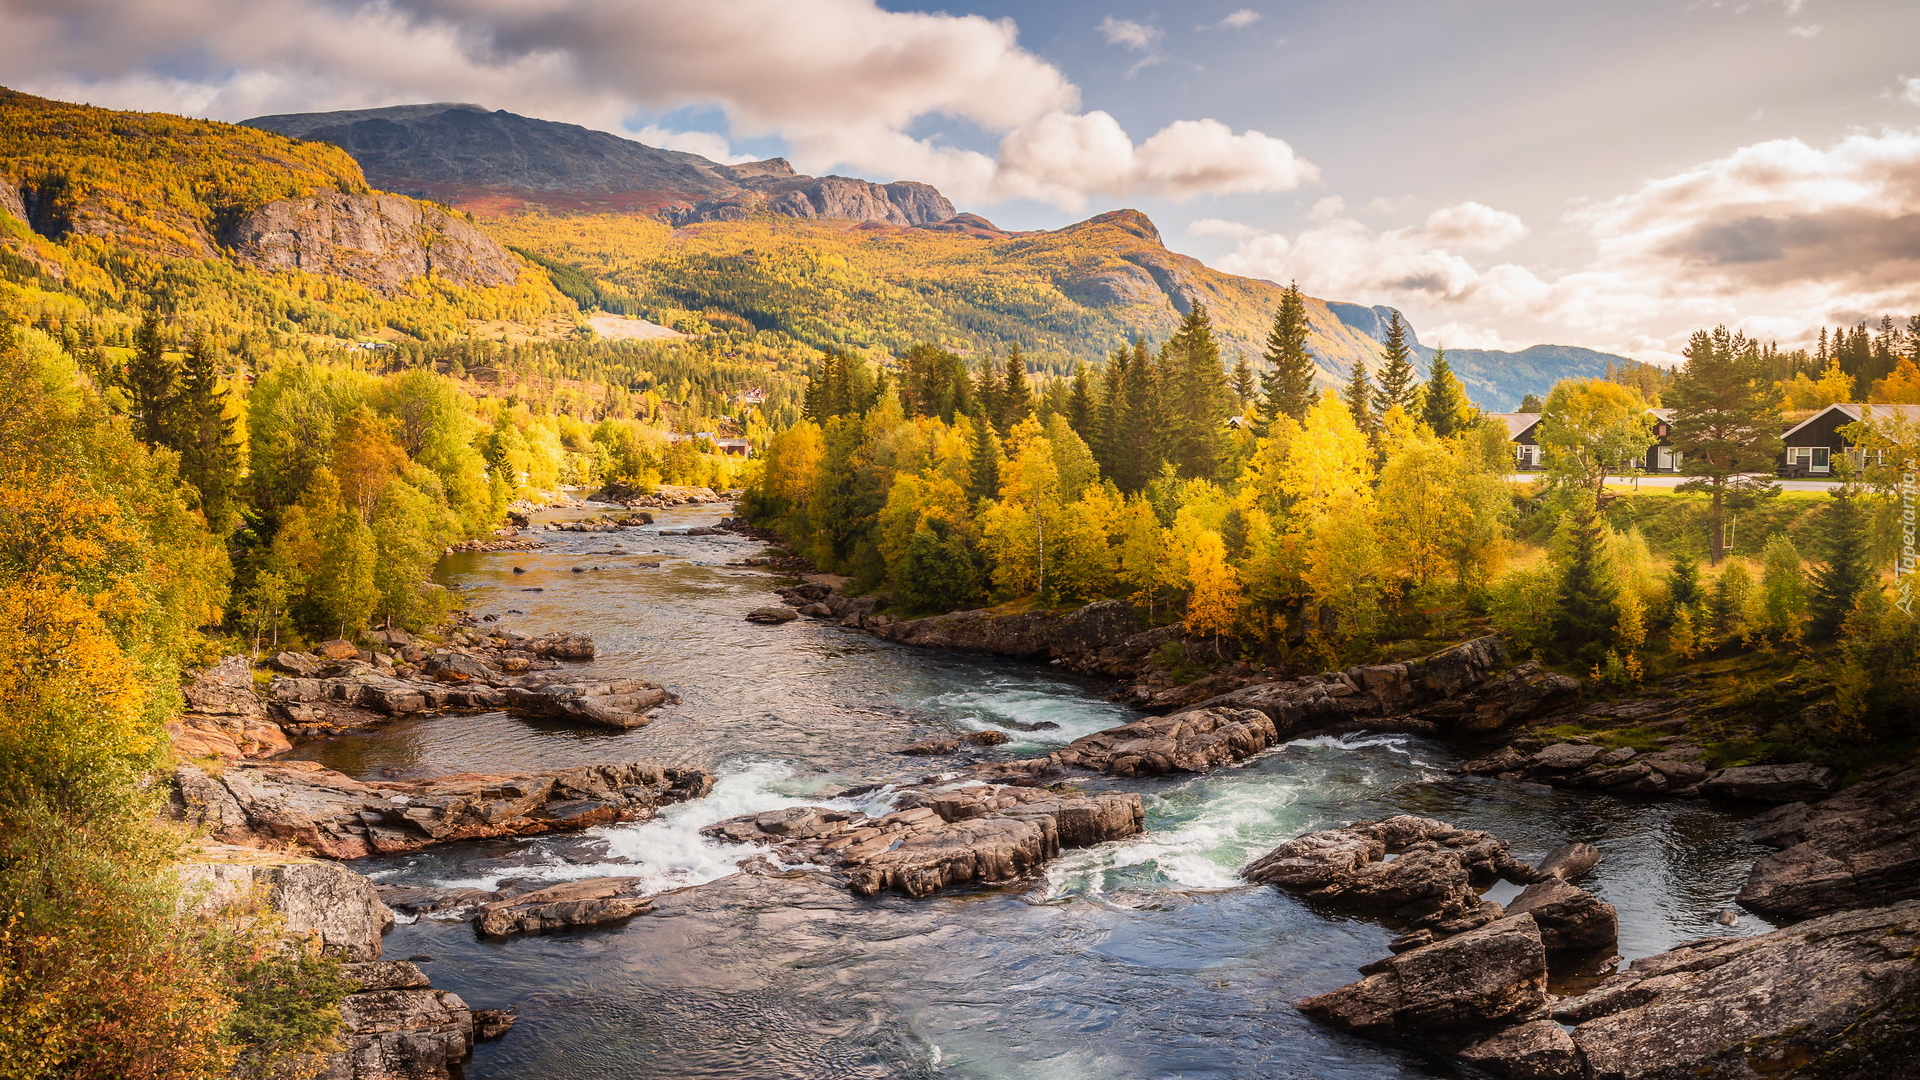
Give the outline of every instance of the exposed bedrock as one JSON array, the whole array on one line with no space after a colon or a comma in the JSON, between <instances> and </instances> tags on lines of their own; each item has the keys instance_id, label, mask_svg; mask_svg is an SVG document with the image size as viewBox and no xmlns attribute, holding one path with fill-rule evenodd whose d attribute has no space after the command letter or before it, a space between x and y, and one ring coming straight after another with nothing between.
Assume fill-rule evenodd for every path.
<instances>
[{"instance_id":1,"label":"exposed bedrock","mask_svg":"<svg viewBox=\"0 0 1920 1080\"><path fill-rule=\"evenodd\" d=\"M443 843L579 830L608 823L648 819L659 806L704 796L712 789L712 776L702 770L667 767L645 762L575 767L541 774L497 776L463 774L420 781L359 781L308 762L276 764L237 762L215 774L184 764L174 774L174 815L205 830L217 841L256 847L300 850L339 859L408 852Z\"/></svg>"},{"instance_id":2,"label":"exposed bedrock","mask_svg":"<svg viewBox=\"0 0 1920 1080\"><path fill-rule=\"evenodd\" d=\"M224 845L210 845L181 868L183 879L205 909L259 901L278 915L289 938L314 942L324 953L344 960L342 974L358 986L342 1000L339 1049L305 1062L299 1073L323 1080L452 1080L476 1038L474 1016L459 995L434 989L425 974L413 963L381 959L381 937L394 918L367 880L345 867L294 856Z\"/></svg>"},{"instance_id":3,"label":"exposed bedrock","mask_svg":"<svg viewBox=\"0 0 1920 1080\"><path fill-rule=\"evenodd\" d=\"M1744 830L1751 839L1783 849L1757 860L1737 900L1747 908L1775 917L1801 919L1846 910L1920 898L1920 768L1865 781L1817 803L1788 803L1749 820Z\"/></svg>"},{"instance_id":4,"label":"exposed bedrock","mask_svg":"<svg viewBox=\"0 0 1920 1080\"><path fill-rule=\"evenodd\" d=\"M880 816L816 807L799 807L728 819L704 830L707 835L735 842L770 844L784 860L828 867L854 892L865 897L891 890L922 898L954 885L1007 883L1030 878L1063 849L1081 847L1141 833L1144 817L1140 797L1133 793L1056 791L1043 788L975 784L951 790L909 789L896 798L893 810Z\"/></svg>"}]
</instances>

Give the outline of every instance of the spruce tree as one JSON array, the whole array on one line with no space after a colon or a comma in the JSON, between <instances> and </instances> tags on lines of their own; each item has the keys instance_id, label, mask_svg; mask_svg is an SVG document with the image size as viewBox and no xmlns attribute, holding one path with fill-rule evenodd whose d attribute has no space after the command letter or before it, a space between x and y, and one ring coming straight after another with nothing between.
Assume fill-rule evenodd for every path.
<instances>
[{"instance_id":1,"label":"spruce tree","mask_svg":"<svg viewBox=\"0 0 1920 1080\"><path fill-rule=\"evenodd\" d=\"M1529 393L1524 395L1516 411L1524 413L1542 413L1545 407L1543 399L1537 394Z\"/></svg>"},{"instance_id":2,"label":"spruce tree","mask_svg":"<svg viewBox=\"0 0 1920 1080\"><path fill-rule=\"evenodd\" d=\"M1066 419L1075 432L1091 446L1096 438L1096 411L1089 372L1084 363L1076 363L1074 375L1065 410Z\"/></svg>"},{"instance_id":3,"label":"spruce tree","mask_svg":"<svg viewBox=\"0 0 1920 1080\"><path fill-rule=\"evenodd\" d=\"M1026 361L1018 343L1013 343L1005 360L1004 377L1001 400L1003 413L1002 431L1007 431L1033 413L1032 395L1028 383Z\"/></svg>"},{"instance_id":4,"label":"spruce tree","mask_svg":"<svg viewBox=\"0 0 1920 1080\"><path fill-rule=\"evenodd\" d=\"M1113 352L1102 371L1096 421L1096 434L1088 439L1104 475L1116 476L1118 449L1122 442L1122 431L1127 410L1126 398L1131 349L1125 345Z\"/></svg>"},{"instance_id":5,"label":"spruce tree","mask_svg":"<svg viewBox=\"0 0 1920 1080\"><path fill-rule=\"evenodd\" d=\"M201 508L210 528L219 536L231 530L237 511L234 498L239 484L240 448L234 419L226 415L227 391L221 383L217 357L222 349L204 333L196 340L183 367L176 404L172 411L168 442L181 453L181 476L201 494Z\"/></svg>"},{"instance_id":6,"label":"spruce tree","mask_svg":"<svg viewBox=\"0 0 1920 1080\"><path fill-rule=\"evenodd\" d=\"M1163 457L1162 433L1165 419L1162 398L1164 391L1160 372L1153 363L1145 339L1136 339L1127 365L1123 412L1120 418L1115 449L1113 478L1122 491L1135 492L1144 489L1149 480L1159 472Z\"/></svg>"},{"instance_id":7,"label":"spruce tree","mask_svg":"<svg viewBox=\"0 0 1920 1080\"><path fill-rule=\"evenodd\" d=\"M1683 554L1675 559L1666 579L1670 617L1683 609L1697 608L1701 603L1703 596L1699 578L1699 567L1695 560Z\"/></svg>"},{"instance_id":8,"label":"spruce tree","mask_svg":"<svg viewBox=\"0 0 1920 1080\"><path fill-rule=\"evenodd\" d=\"M1808 634L1816 640L1829 639L1839 631L1862 591L1870 586L1874 576L1869 560L1866 514L1854 489L1855 485L1850 479L1832 494L1833 501L1823 516L1825 561L1813 570Z\"/></svg>"},{"instance_id":9,"label":"spruce tree","mask_svg":"<svg viewBox=\"0 0 1920 1080\"><path fill-rule=\"evenodd\" d=\"M1000 482L1000 444L990 419L983 414L973 417L974 436L967 494L976 502L998 497Z\"/></svg>"},{"instance_id":10,"label":"spruce tree","mask_svg":"<svg viewBox=\"0 0 1920 1080\"><path fill-rule=\"evenodd\" d=\"M1296 282L1282 293L1281 305L1267 339L1263 356L1268 368L1262 375L1263 416L1270 420L1282 414L1303 421L1312 400L1312 383L1316 369L1315 360L1307 345L1310 328L1302 296Z\"/></svg>"},{"instance_id":11,"label":"spruce tree","mask_svg":"<svg viewBox=\"0 0 1920 1080\"><path fill-rule=\"evenodd\" d=\"M1213 479L1218 472L1225 448L1226 434L1225 421L1231 406L1231 392L1205 306L1196 301L1166 348L1166 365L1170 384L1165 404L1167 431L1167 457L1183 477Z\"/></svg>"},{"instance_id":12,"label":"spruce tree","mask_svg":"<svg viewBox=\"0 0 1920 1080\"><path fill-rule=\"evenodd\" d=\"M1382 363L1378 376L1379 387L1375 395L1374 406L1376 413L1383 415L1392 407L1410 408L1412 391L1417 379L1405 333L1398 311L1394 309L1390 316Z\"/></svg>"},{"instance_id":13,"label":"spruce tree","mask_svg":"<svg viewBox=\"0 0 1920 1080\"><path fill-rule=\"evenodd\" d=\"M1237 409L1244 410L1248 404L1253 402L1256 388L1253 372L1243 352L1238 357L1232 373L1231 386Z\"/></svg>"},{"instance_id":14,"label":"spruce tree","mask_svg":"<svg viewBox=\"0 0 1920 1080\"><path fill-rule=\"evenodd\" d=\"M1599 509L1583 503L1563 521L1570 532L1553 625L1554 637L1565 656L1597 659L1605 647L1618 620L1617 589L1609 563L1606 528Z\"/></svg>"},{"instance_id":15,"label":"spruce tree","mask_svg":"<svg viewBox=\"0 0 1920 1080\"><path fill-rule=\"evenodd\" d=\"M1374 398L1372 385L1364 360L1357 358L1353 362L1342 398L1352 415L1356 426L1364 433L1371 437L1379 429L1373 407Z\"/></svg>"},{"instance_id":16,"label":"spruce tree","mask_svg":"<svg viewBox=\"0 0 1920 1080\"><path fill-rule=\"evenodd\" d=\"M178 361L168 355L169 344L162 331L158 315L150 312L144 318L134 337L134 354L126 365L124 381L139 419L141 438L150 445L164 445L178 389L180 367Z\"/></svg>"},{"instance_id":17,"label":"spruce tree","mask_svg":"<svg viewBox=\"0 0 1920 1080\"><path fill-rule=\"evenodd\" d=\"M1673 410L1671 443L1681 455L1681 472L1692 478L1680 486L1681 491L1707 490L1710 494L1711 560L1716 565L1725 557L1725 519L1730 500L1739 503L1755 496L1771 496L1779 490L1770 479L1750 475L1772 472L1780 447L1782 389L1764 371L1757 343L1721 327L1712 332L1696 331L1684 353L1687 362L1664 397Z\"/></svg>"},{"instance_id":18,"label":"spruce tree","mask_svg":"<svg viewBox=\"0 0 1920 1080\"><path fill-rule=\"evenodd\" d=\"M983 362L976 373L973 394L978 417L997 429L1004 430L1009 426L1005 421L1004 389L991 361Z\"/></svg>"},{"instance_id":19,"label":"spruce tree","mask_svg":"<svg viewBox=\"0 0 1920 1080\"><path fill-rule=\"evenodd\" d=\"M1459 379L1455 376L1446 358L1443 348L1436 352L1424 396L1420 418L1439 436L1448 437L1464 429L1472 422L1474 410Z\"/></svg>"}]
</instances>

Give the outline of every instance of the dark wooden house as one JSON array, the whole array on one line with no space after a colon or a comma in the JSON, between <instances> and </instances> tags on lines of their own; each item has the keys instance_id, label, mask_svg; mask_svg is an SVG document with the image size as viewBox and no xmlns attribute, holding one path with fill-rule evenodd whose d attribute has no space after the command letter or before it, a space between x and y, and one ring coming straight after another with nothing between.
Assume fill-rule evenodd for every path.
<instances>
[{"instance_id":1,"label":"dark wooden house","mask_svg":"<svg viewBox=\"0 0 1920 1080\"><path fill-rule=\"evenodd\" d=\"M1856 465L1862 464L1856 445L1843 434L1843 429L1865 418L1870 410L1873 416L1899 418L1911 423L1920 423L1920 405L1895 405L1852 403L1837 403L1827 407L1788 429L1782 437L1784 445L1779 470L1781 476L1818 478L1830 476L1834 473L1834 460L1842 454L1854 454Z\"/></svg>"}]
</instances>

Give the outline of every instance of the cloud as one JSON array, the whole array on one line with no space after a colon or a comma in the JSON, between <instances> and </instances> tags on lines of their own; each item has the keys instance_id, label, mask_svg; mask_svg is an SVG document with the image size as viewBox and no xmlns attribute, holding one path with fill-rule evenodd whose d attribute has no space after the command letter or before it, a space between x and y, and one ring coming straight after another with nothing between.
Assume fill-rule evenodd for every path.
<instances>
[{"instance_id":1,"label":"cloud","mask_svg":"<svg viewBox=\"0 0 1920 1080\"><path fill-rule=\"evenodd\" d=\"M1214 23L1196 25L1196 31L1218 30L1238 30L1254 25L1264 17L1260 12L1249 8L1242 8L1231 13Z\"/></svg>"},{"instance_id":2,"label":"cloud","mask_svg":"<svg viewBox=\"0 0 1920 1080\"><path fill-rule=\"evenodd\" d=\"M1527 321L1579 334L1588 341L1658 359L1673 359L1691 329L1723 323L1793 344L1824 325L1890 312L1920 311L1920 129L1855 133L1824 149L1790 138L1749 145L1721 158L1652 179L1617 197L1576 206L1563 221L1591 246L1586 265L1560 272L1474 257L1508 248L1526 235L1526 225L1512 214L1471 202L1434 210L1421 224L1381 232L1348 217L1326 217L1291 235L1256 233L1241 236L1234 251L1218 262L1223 270L1280 280L1297 279L1314 294L1371 303L1397 303L1430 322Z\"/></svg>"},{"instance_id":3,"label":"cloud","mask_svg":"<svg viewBox=\"0 0 1920 1080\"><path fill-rule=\"evenodd\" d=\"M631 132L633 138L652 146L691 153L725 164L736 164L756 160L753 154L735 154L727 137L715 133L698 131L678 131L654 125L647 125Z\"/></svg>"},{"instance_id":4,"label":"cloud","mask_svg":"<svg viewBox=\"0 0 1920 1080\"><path fill-rule=\"evenodd\" d=\"M1318 175L1281 140L1203 120L1176 121L1136 145L1107 113L1082 111L1079 89L1052 65L1020 47L1012 20L884 10L873 0L539 0L0 0L0 69L19 90L116 107L166 110L233 120L268 113L458 100L606 129L644 131L697 152L727 155L730 142L655 126L657 118L687 107L716 107L726 119L727 139L779 137L798 167L817 172L840 169L933 182L964 202L1029 197L1076 209L1092 197L1137 194L1184 198L1200 194L1286 190ZM998 155L908 133L942 119L1000 139ZM1042 133L1068 135L1071 146L1041 147Z\"/></svg>"},{"instance_id":5,"label":"cloud","mask_svg":"<svg viewBox=\"0 0 1920 1080\"><path fill-rule=\"evenodd\" d=\"M1108 44L1120 46L1137 52L1148 52L1154 49L1163 34L1159 28L1129 19L1117 19L1110 15L1104 18L1098 28Z\"/></svg>"},{"instance_id":6,"label":"cloud","mask_svg":"<svg viewBox=\"0 0 1920 1080\"><path fill-rule=\"evenodd\" d=\"M1247 224L1215 218L1201 218L1186 225L1186 232L1192 235L1203 236L1211 236L1215 235L1243 237L1257 234L1258 230Z\"/></svg>"},{"instance_id":7,"label":"cloud","mask_svg":"<svg viewBox=\"0 0 1920 1080\"><path fill-rule=\"evenodd\" d=\"M1920 106L1920 77L1914 77L1902 76L1899 80L1899 90L1898 94L1899 98L1909 104Z\"/></svg>"},{"instance_id":8,"label":"cloud","mask_svg":"<svg viewBox=\"0 0 1920 1080\"><path fill-rule=\"evenodd\" d=\"M1796 25L1789 28L1789 34L1804 39L1811 39L1819 35L1823 31L1823 26L1819 24L1808 24L1804 25Z\"/></svg>"}]
</instances>

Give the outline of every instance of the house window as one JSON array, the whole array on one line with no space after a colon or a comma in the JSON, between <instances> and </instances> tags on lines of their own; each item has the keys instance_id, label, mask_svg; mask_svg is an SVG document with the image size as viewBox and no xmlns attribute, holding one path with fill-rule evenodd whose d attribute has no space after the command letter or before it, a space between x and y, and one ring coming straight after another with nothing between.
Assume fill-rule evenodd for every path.
<instances>
[{"instance_id":1,"label":"house window","mask_svg":"<svg viewBox=\"0 0 1920 1080\"><path fill-rule=\"evenodd\" d=\"M1522 443L1518 448L1520 468L1529 469L1535 467L1537 446Z\"/></svg>"},{"instance_id":2,"label":"house window","mask_svg":"<svg viewBox=\"0 0 1920 1080\"><path fill-rule=\"evenodd\" d=\"M1811 460L1810 471L1818 473L1825 473L1830 471L1830 449L1826 447L1811 447Z\"/></svg>"},{"instance_id":3,"label":"house window","mask_svg":"<svg viewBox=\"0 0 1920 1080\"><path fill-rule=\"evenodd\" d=\"M1669 447L1655 447L1655 471L1673 471L1677 465L1674 452Z\"/></svg>"}]
</instances>

